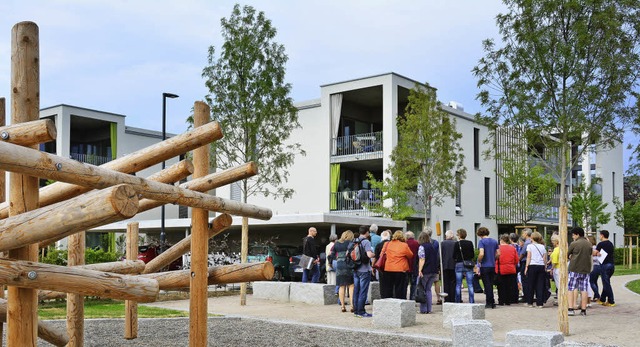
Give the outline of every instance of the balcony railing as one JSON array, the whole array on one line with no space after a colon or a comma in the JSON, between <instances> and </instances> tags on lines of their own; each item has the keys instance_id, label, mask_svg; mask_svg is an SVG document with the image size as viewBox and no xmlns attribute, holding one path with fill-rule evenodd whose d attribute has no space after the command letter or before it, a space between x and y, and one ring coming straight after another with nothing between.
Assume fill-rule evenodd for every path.
<instances>
[{"instance_id":1,"label":"balcony railing","mask_svg":"<svg viewBox=\"0 0 640 347\"><path fill-rule=\"evenodd\" d=\"M351 191L344 191L330 194L331 213L364 216L380 216L383 214L372 211L373 207L382 205L382 191L374 189L372 190L361 189L363 190Z\"/></svg>"},{"instance_id":2,"label":"balcony railing","mask_svg":"<svg viewBox=\"0 0 640 347\"><path fill-rule=\"evenodd\" d=\"M382 131L378 131L380 132L365 133L347 136L344 136L332 139L332 156L354 155L359 154L366 154L378 152L381 152L383 147L382 136Z\"/></svg>"},{"instance_id":3,"label":"balcony railing","mask_svg":"<svg viewBox=\"0 0 640 347\"><path fill-rule=\"evenodd\" d=\"M81 162L90 164L98 166L108 162L112 160L112 158L110 157L105 157L96 155L88 154L71 153L70 155L71 159L73 159Z\"/></svg>"}]
</instances>

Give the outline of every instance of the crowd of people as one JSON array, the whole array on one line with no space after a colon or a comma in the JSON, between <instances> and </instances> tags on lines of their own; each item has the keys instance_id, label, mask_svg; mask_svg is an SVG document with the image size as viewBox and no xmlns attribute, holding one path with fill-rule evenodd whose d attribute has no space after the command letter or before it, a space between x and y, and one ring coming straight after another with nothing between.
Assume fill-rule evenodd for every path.
<instances>
[{"instance_id":1,"label":"crowd of people","mask_svg":"<svg viewBox=\"0 0 640 347\"><path fill-rule=\"evenodd\" d=\"M547 248L541 233L525 227L519 236L515 233L499 235L497 240L490 236L489 228L481 227L475 231L478 237L477 254L473 243L467 239L466 229L447 230L440 244L433 236L432 229L426 226L416 239L413 232L384 230L378 235L378 226L360 226L357 234L347 229L340 236L332 235L326 249L327 282L335 285L342 313L347 311L346 302L350 302L350 310L357 317L372 317L365 309L370 281L379 281L381 298L413 299L420 297L420 313L427 314L432 312L434 300L436 305L443 301L460 303L466 300L470 303L475 303L475 294L485 293L485 307L492 308L520 303L528 307L543 308L552 295L551 282L559 283L560 260L559 235L553 234L550 239L551 247ZM586 315L586 309L592 303L615 306L610 280L614 272L614 245L608 239L609 233L606 229L599 232L599 244L592 235L587 239L582 228L576 227L571 231L573 240L568 248L568 269L569 315L574 315L579 308L581 315ZM317 233L316 228L310 228L308 236L303 241L304 254L317 260L312 268L303 270L303 281L316 282L318 257L314 239ZM361 247L363 259L356 263L347 258L355 247ZM469 297L462 298L464 279ZM384 264L376 268L376 264L381 257L385 259ZM599 291L598 278L602 280L602 291ZM497 301L494 295L493 286L497 287Z\"/></svg>"}]
</instances>

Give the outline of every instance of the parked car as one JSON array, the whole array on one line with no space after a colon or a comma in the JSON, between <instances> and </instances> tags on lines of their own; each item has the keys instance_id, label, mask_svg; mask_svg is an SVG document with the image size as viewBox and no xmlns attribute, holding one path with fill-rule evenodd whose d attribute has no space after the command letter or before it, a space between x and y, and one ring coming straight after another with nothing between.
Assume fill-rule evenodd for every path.
<instances>
[{"instance_id":1,"label":"parked car","mask_svg":"<svg viewBox=\"0 0 640 347\"><path fill-rule=\"evenodd\" d=\"M142 260L145 264L151 261L160 254L157 246L149 245L139 246L137 259ZM181 270L183 265L182 257L180 257L174 261L168 266L168 270L171 271L177 270Z\"/></svg>"},{"instance_id":2,"label":"parked car","mask_svg":"<svg viewBox=\"0 0 640 347\"><path fill-rule=\"evenodd\" d=\"M301 254L290 257L290 273L292 274L291 281L302 281L302 277L303 271L302 267L300 267L299 262L300 262ZM326 253L322 252L320 255L320 282L326 283Z\"/></svg>"},{"instance_id":3,"label":"parked car","mask_svg":"<svg viewBox=\"0 0 640 347\"><path fill-rule=\"evenodd\" d=\"M274 267L274 275L273 280L278 281L287 281L291 279L290 270L290 258L292 255L297 253L298 249L296 246L284 245L274 245L268 244L266 245L254 245L249 247L247 260L249 263L254 262L259 262L268 261L273 263Z\"/></svg>"}]
</instances>

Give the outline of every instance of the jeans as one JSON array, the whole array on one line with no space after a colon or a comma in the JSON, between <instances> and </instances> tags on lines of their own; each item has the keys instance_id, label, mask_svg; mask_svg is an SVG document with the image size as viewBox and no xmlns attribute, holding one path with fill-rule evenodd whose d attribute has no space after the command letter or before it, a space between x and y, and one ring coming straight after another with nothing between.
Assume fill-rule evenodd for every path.
<instances>
[{"instance_id":1,"label":"jeans","mask_svg":"<svg viewBox=\"0 0 640 347\"><path fill-rule=\"evenodd\" d=\"M603 286L602 294L599 299L603 302L607 302L614 305L615 302L610 280L611 277L614 273L615 269L614 264L610 263L606 263L601 265L601 275Z\"/></svg>"},{"instance_id":2,"label":"jeans","mask_svg":"<svg viewBox=\"0 0 640 347\"><path fill-rule=\"evenodd\" d=\"M428 313L432 311L432 287L434 282L438 279L439 276L436 272L431 274L424 274L421 280L425 290L426 303L420 303L420 313Z\"/></svg>"},{"instance_id":3,"label":"jeans","mask_svg":"<svg viewBox=\"0 0 640 347\"><path fill-rule=\"evenodd\" d=\"M368 291L371 279L371 272L369 271L362 272L354 271L354 296L353 300L354 306L354 314L361 315L366 313L365 308L366 300L367 302Z\"/></svg>"},{"instance_id":4,"label":"jeans","mask_svg":"<svg viewBox=\"0 0 640 347\"><path fill-rule=\"evenodd\" d=\"M461 300L461 290L463 274L466 278L469 294L469 303L475 303L474 298L474 291L473 280L474 274L472 270L464 267L462 262L458 262L455 266L456 285L455 296L455 302L460 304Z\"/></svg>"},{"instance_id":5,"label":"jeans","mask_svg":"<svg viewBox=\"0 0 640 347\"><path fill-rule=\"evenodd\" d=\"M601 274L601 265L599 265L593 264L593 269L590 274L590 280L589 278L591 288L593 292L593 299L600 299L599 289L598 286L597 281Z\"/></svg>"},{"instance_id":6,"label":"jeans","mask_svg":"<svg viewBox=\"0 0 640 347\"><path fill-rule=\"evenodd\" d=\"M480 272L484 287L484 291L486 298L486 305L495 305L494 295L493 290L493 278L495 274L495 267L481 267Z\"/></svg>"},{"instance_id":7,"label":"jeans","mask_svg":"<svg viewBox=\"0 0 640 347\"><path fill-rule=\"evenodd\" d=\"M314 283L318 283L319 281L320 273L319 264L314 264L311 269L303 269L302 283L308 283L311 276L311 282Z\"/></svg>"},{"instance_id":8,"label":"jeans","mask_svg":"<svg viewBox=\"0 0 640 347\"><path fill-rule=\"evenodd\" d=\"M415 300L415 295L416 285L418 277L417 271L415 272L410 272L408 273L409 287L409 295L410 295L409 299L411 300Z\"/></svg>"}]
</instances>

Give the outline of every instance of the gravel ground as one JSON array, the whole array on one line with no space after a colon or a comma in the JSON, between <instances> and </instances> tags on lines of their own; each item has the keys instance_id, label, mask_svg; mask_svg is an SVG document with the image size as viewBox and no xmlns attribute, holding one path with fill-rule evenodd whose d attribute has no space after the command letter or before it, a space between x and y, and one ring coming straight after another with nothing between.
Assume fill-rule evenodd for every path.
<instances>
[{"instance_id":1,"label":"gravel ground","mask_svg":"<svg viewBox=\"0 0 640 347\"><path fill-rule=\"evenodd\" d=\"M253 347L268 346L294 347L303 346L307 347L322 346L363 346L363 336L366 345L383 346L418 346L422 347L429 346L448 345L448 343L436 344L423 338L402 336L394 334L374 333L361 330L350 330L311 325L268 322L260 320L233 318L209 318L208 338L210 346L249 346ZM124 319L98 319L85 321L85 346L157 346L168 347L189 345L188 318L174 318L170 319L139 319L138 339L126 340L122 337L124 330ZM66 321L51 321L54 325L64 328ZM53 346L39 338L37 346Z\"/></svg>"}]
</instances>

